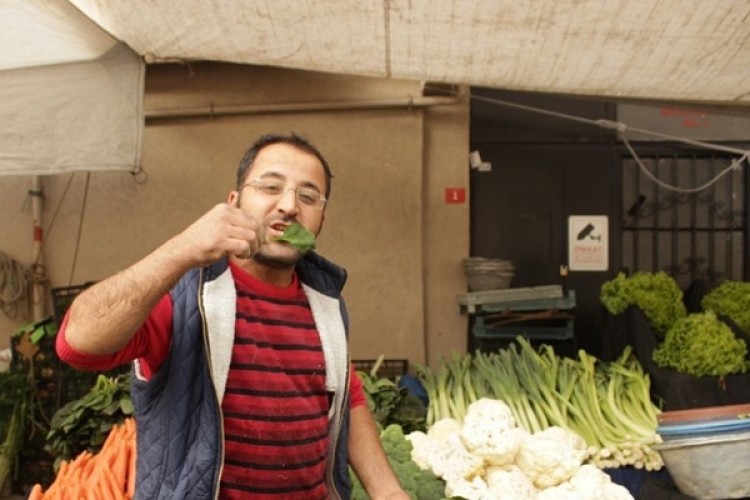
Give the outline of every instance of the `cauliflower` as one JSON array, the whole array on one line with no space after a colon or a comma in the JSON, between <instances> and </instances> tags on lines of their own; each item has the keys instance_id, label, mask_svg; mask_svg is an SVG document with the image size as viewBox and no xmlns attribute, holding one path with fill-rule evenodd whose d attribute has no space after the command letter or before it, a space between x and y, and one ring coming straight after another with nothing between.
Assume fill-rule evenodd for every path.
<instances>
[{"instance_id":1,"label":"cauliflower","mask_svg":"<svg viewBox=\"0 0 750 500\"><path fill-rule=\"evenodd\" d=\"M536 500L598 500L602 499L613 500L633 500L633 497L625 487L612 482L608 474L591 464L584 464L568 481L544 490L537 495Z\"/></svg>"},{"instance_id":2,"label":"cauliflower","mask_svg":"<svg viewBox=\"0 0 750 500\"><path fill-rule=\"evenodd\" d=\"M426 434L418 432L411 433L409 439L413 446L411 459L422 468L431 470L437 476L445 479L452 474L470 480L484 472L484 463L482 458L471 453L467 450L460 436L462 426L457 420L446 418L436 422L431 426Z\"/></svg>"},{"instance_id":3,"label":"cauliflower","mask_svg":"<svg viewBox=\"0 0 750 500\"><path fill-rule=\"evenodd\" d=\"M522 442L516 458L516 465L532 480L536 487L542 489L555 486L568 480L580 467L586 456L586 444L584 440L570 431L556 426L552 426L540 432L527 436Z\"/></svg>"},{"instance_id":4,"label":"cauliflower","mask_svg":"<svg viewBox=\"0 0 750 500\"><path fill-rule=\"evenodd\" d=\"M515 420L509 406L504 401L488 398L482 398L468 405L463 424L465 430L467 426L483 430L487 427L491 427L494 432L500 432L516 427Z\"/></svg>"},{"instance_id":5,"label":"cauliflower","mask_svg":"<svg viewBox=\"0 0 750 500\"><path fill-rule=\"evenodd\" d=\"M501 466L513 463L521 443L527 432L520 428L515 428L515 421L510 409L503 401L484 398L476 401L468 407L461 434L464 443L469 451L485 460L487 464Z\"/></svg>"},{"instance_id":6,"label":"cauliflower","mask_svg":"<svg viewBox=\"0 0 750 500\"><path fill-rule=\"evenodd\" d=\"M573 485L568 482L563 482L561 484L539 491L534 500L582 500L579 493Z\"/></svg>"},{"instance_id":7,"label":"cauliflower","mask_svg":"<svg viewBox=\"0 0 750 500\"><path fill-rule=\"evenodd\" d=\"M429 466L430 458L434 455L436 447L435 441L422 431L414 431L406 435L406 439L412 444L411 459L423 470L428 470L432 468Z\"/></svg>"},{"instance_id":8,"label":"cauliflower","mask_svg":"<svg viewBox=\"0 0 750 500\"><path fill-rule=\"evenodd\" d=\"M482 459L470 453L465 447L459 435L454 434L448 436L443 442L436 446L432 455L428 460L431 469L435 475L447 480L449 476L458 476L462 478L470 480L477 476L483 475L484 469L484 464Z\"/></svg>"},{"instance_id":9,"label":"cauliflower","mask_svg":"<svg viewBox=\"0 0 750 500\"><path fill-rule=\"evenodd\" d=\"M629 491L625 487L612 482L609 475L594 465L590 464L586 464L581 466L577 472L572 476L569 482L576 490L580 500L597 500L605 498L608 500L632 500L633 498Z\"/></svg>"},{"instance_id":10,"label":"cauliflower","mask_svg":"<svg viewBox=\"0 0 750 500\"><path fill-rule=\"evenodd\" d=\"M490 491L495 498L503 499L526 500L532 500L536 498L537 491L531 480L515 465L510 465L502 467L492 466L487 468L485 474L485 480Z\"/></svg>"},{"instance_id":11,"label":"cauliflower","mask_svg":"<svg viewBox=\"0 0 750 500\"><path fill-rule=\"evenodd\" d=\"M497 498L489 489L485 481L481 477L476 476L469 480L457 475L450 475L446 480L446 486L445 493L448 498L453 498L455 497L467 500L497 500Z\"/></svg>"},{"instance_id":12,"label":"cauliflower","mask_svg":"<svg viewBox=\"0 0 750 500\"><path fill-rule=\"evenodd\" d=\"M463 427L457 420L450 418L444 418L437 421L428 429L427 434L433 441L441 442L449 436L454 434L459 436Z\"/></svg>"}]
</instances>

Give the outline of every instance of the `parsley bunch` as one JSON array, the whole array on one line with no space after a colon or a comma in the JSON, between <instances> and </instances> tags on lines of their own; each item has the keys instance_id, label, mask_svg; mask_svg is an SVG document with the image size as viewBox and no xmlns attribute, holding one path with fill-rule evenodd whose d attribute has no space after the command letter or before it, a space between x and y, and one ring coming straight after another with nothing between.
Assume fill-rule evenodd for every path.
<instances>
[{"instance_id":1,"label":"parsley bunch","mask_svg":"<svg viewBox=\"0 0 750 500\"><path fill-rule=\"evenodd\" d=\"M745 332L750 331L750 283L746 282L732 281L725 281L704 296L701 302L701 305L704 311L712 311L718 315L728 316L738 326Z\"/></svg>"},{"instance_id":2,"label":"parsley bunch","mask_svg":"<svg viewBox=\"0 0 750 500\"><path fill-rule=\"evenodd\" d=\"M646 317L657 336L662 337L677 320L683 318L688 314L683 301L683 293L673 278L664 272L660 271L655 273L643 272L638 272L629 277L620 272L614 279L604 283L601 288L600 299L605 308L612 314L621 314L630 306L634 305L640 308Z\"/></svg>"},{"instance_id":3,"label":"parsley bunch","mask_svg":"<svg viewBox=\"0 0 750 500\"><path fill-rule=\"evenodd\" d=\"M701 313L694 313L676 321L666 334L664 341L653 351L653 359L659 366L671 368L682 373L695 376L721 376L746 372L748 365L746 361L747 346L744 340L737 338L729 326L718 319L712 311Z\"/></svg>"}]
</instances>

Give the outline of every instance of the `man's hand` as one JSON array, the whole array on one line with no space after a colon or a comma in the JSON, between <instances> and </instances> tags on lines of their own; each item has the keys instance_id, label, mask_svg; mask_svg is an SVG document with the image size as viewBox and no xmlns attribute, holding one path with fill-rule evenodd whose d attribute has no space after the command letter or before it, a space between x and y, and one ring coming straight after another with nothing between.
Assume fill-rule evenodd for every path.
<instances>
[{"instance_id":1,"label":"man's hand","mask_svg":"<svg viewBox=\"0 0 750 500\"><path fill-rule=\"evenodd\" d=\"M80 294L70 307L66 332L66 341L76 350L91 354L110 354L123 348L142 324L159 299L165 295L183 274L191 268L211 264L228 254L247 259L257 252L262 242L262 230L254 219L238 208L225 204L218 204L182 232L168 241L156 250L127 269L92 286Z\"/></svg>"},{"instance_id":2,"label":"man's hand","mask_svg":"<svg viewBox=\"0 0 750 500\"><path fill-rule=\"evenodd\" d=\"M380 440L380 436L373 417L368 408L364 405L353 408L350 413L349 452L349 462L370 498L374 500L410 500L409 496L402 488L396 475L391 467Z\"/></svg>"},{"instance_id":3,"label":"man's hand","mask_svg":"<svg viewBox=\"0 0 750 500\"><path fill-rule=\"evenodd\" d=\"M227 255L235 256L239 258L251 258L259 249L263 240L262 228L258 222L239 208L222 203L214 207L173 239L171 243L174 252L191 262L192 266L203 266L214 262Z\"/></svg>"}]
</instances>

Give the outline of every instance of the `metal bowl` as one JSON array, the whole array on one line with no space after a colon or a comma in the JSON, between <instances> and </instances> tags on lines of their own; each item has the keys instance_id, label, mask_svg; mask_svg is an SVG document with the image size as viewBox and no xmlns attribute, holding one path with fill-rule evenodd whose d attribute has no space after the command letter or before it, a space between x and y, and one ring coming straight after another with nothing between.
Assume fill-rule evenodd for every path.
<instances>
[{"instance_id":1,"label":"metal bowl","mask_svg":"<svg viewBox=\"0 0 750 500\"><path fill-rule=\"evenodd\" d=\"M675 439L654 445L653 448L659 451L669 473L678 488L682 493L701 500L735 499L750 496L750 435L750 431L730 433L721 433Z\"/></svg>"}]
</instances>

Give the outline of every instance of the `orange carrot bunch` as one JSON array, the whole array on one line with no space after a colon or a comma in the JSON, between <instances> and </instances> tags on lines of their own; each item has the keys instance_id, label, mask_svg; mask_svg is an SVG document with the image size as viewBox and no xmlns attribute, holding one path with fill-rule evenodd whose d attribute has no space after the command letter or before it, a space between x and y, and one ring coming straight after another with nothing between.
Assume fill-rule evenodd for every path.
<instances>
[{"instance_id":1,"label":"orange carrot bunch","mask_svg":"<svg viewBox=\"0 0 750 500\"><path fill-rule=\"evenodd\" d=\"M34 485L27 500L80 500L131 500L135 493L136 449L136 436L135 421L131 416L121 424L115 425L108 435L100 451L96 455L85 450L72 460L62 462L54 481L45 492L39 483Z\"/></svg>"}]
</instances>

